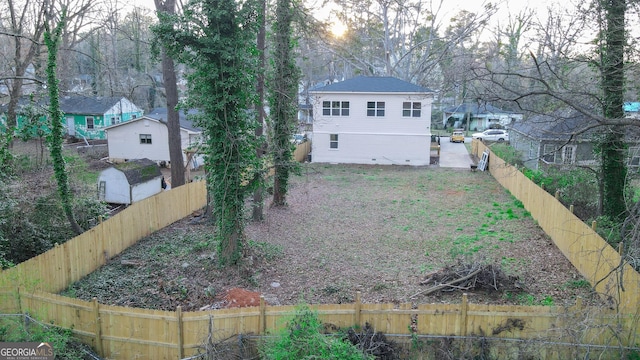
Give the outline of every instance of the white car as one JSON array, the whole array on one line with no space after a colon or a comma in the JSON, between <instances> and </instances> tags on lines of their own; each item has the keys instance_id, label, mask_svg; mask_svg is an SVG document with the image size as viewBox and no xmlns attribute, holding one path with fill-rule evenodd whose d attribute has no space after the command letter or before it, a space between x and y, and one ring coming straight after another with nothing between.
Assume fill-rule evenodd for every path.
<instances>
[{"instance_id":1,"label":"white car","mask_svg":"<svg viewBox=\"0 0 640 360\"><path fill-rule=\"evenodd\" d=\"M486 141L509 142L509 135L506 130L498 129L490 129L480 133L476 133L472 134L472 139L478 139L482 141Z\"/></svg>"}]
</instances>

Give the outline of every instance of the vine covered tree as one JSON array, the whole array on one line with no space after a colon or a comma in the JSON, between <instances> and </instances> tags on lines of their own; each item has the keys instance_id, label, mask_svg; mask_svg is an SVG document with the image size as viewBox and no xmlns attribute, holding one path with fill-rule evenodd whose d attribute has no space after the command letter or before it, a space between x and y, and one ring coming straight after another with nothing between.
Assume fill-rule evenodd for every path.
<instances>
[{"instance_id":1,"label":"vine covered tree","mask_svg":"<svg viewBox=\"0 0 640 360\"><path fill-rule=\"evenodd\" d=\"M274 28L274 51L272 55L273 69L269 85L270 120L272 135L272 143L271 150L273 157L275 170L273 192L273 206L282 206L286 204L286 197L290 173L295 165L292 159L292 152L293 146L290 141L297 119L298 86L300 75L293 56L292 31L292 20L294 12L291 0L277 0L276 21Z\"/></svg>"},{"instance_id":2,"label":"vine covered tree","mask_svg":"<svg viewBox=\"0 0 640 360\"><path fill-rule=\"evenodd\" d=\"M48 52L46 75L47 75L47 83L50 101L49 108L49 115L51 119L51 126L50 133L47 138L47 141L54 168L54 172L57 182L58 192L61 199L64 212L70 224L73 231L77 234L81 234L83 230L75 219L73 212L72 199L72 194L70 190L68 174L65 165L65 161L62 153L63 131L63 121L64 117L59 105L59 94L58 85L59 81L56 77L56 65L58 48L65 22L66 10L63 10L60 18L54 31L48 28L44 33L44 39Z\"/></svg>"},{"instance_id":3,"label":"vine covered tree","mask_svg":"<svg viewBox=\"0 0 640 360\"><path fill-rule=\"evenodd\" d=\"M605 19L605 27L603 37L603 48L601 52L601 67L602 77L601 84L603 95L603 114L606 119L624 119L624 87L625 83L624 64L624 56L626 43L625 16L627 7L626 0L600 0ZM608 126L599 140L598 147L601 160L604 189L603 213L616 220L623 220L626 215L625 188L627 169L625 161L626 157L625 134L624 127L619 125Z\"/></svg>"},{"instance_id":4,"label":"vine covered tree","mask_svg":"<svg viewBox=\"0 0 640 360\"><path fill-rule=\"evenodd\" d=\"M191 71L187 74L189 91L185 106L200 110L194 117L196 124L202 127L206 146L205 153L205 165L208 192L211 200L212 218L216 226L216 238L218 242L218 258L221 265L237 264L241 257L244 240L244 200L255 184L253 171L261 168L256 159L255 114L248 110L255 104L256 34L256 8L252 2L239 3L223 0L196 0L186 4L181 14L158 13L160 22L153 30L168 55L187 65Z\"/></svg>"}]
</instances>

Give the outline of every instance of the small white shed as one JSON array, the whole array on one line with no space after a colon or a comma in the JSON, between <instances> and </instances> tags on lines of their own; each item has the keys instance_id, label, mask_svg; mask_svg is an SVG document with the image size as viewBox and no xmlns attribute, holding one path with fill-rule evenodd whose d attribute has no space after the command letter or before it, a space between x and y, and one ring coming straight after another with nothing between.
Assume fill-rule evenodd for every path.
<instances>
[{"instance_id":1,"label":"small white shed","mask_svg":"<svg viewBox=\"0 0 640 360\"><path fill-rule=\"evenodd\" d=\"M132 160L115 165L102 171L99 176L98 181L98 199L108 203L121 204L126 204L128 205L154 195L162 191L163 187L163 177L159 167L153 160L145 159Z\"/></svg>"}]
</instances>

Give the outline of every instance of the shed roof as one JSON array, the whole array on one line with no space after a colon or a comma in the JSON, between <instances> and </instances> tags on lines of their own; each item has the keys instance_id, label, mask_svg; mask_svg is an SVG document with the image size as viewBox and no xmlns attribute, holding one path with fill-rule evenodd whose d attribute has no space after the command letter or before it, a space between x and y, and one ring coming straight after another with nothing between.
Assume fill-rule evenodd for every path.
<instances>
[{"instance_id":1,"label":"shed roof","mask_svg":"<svg viewBox=\"0 0 640 360\"><path fill-rule=\"evenodd\" d=\"M147 158L137 159L114 165L114 168L124 173L127 180L130 185L144 183L148 181L162 176L160 169L155 162Z\"/></svg>"},{"instance_id":2,"label":"shed roof","mask_svg":"<svg viewBox=\"0 0 640 360\"><path fill-rule=\"evenodd\" d=\"M358 76L357 77L334 83L311 90L309 92L359 92L370 93L374 92L383 93L433 93L433 90L393 77Z\"/></svg>"}]
</instances>

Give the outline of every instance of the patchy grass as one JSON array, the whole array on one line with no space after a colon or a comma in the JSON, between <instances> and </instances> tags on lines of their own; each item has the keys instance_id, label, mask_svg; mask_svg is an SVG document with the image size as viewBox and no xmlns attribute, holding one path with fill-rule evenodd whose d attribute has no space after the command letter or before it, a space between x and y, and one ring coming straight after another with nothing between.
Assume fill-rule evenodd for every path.
<instances>
[{"instance_id":1,"label":"patchy grass","mask_svg":"<svg viewBox=\"0 0 640 360\"><path fill-rule=\"evenodd\" d=\"M521 279L524 293L531 295L538 305L548 297L555 305L573 304L576 296L582 296L587 303L597 301L588 287L562 286L583 279L542 231L520 203L503 189L488 173L430 167L360 166L303 164L301 175L292 179L287 208L265 208L265 220L260 223L251 223L247 209L247 260L240 266L222 269L217 266L213 229L208 225L194 225L185 219L139 242L96 272L71 287L65 294L88 300L95 296L102 303L171 310L180 304L185 311L217 305L215 296L234 286L263 293L269 304L296 304L303 298L308 304L352 302L356 291L361 291L363 302L411 302L424 303L460 301L460 293L436 293L426 296L416 296L424 287L419 284L427 274L456 262L467 261L499 264L510 274ZM529 300L501 294L470 294L474 303L521 303Z\"/></svg>"}]
</instances>

